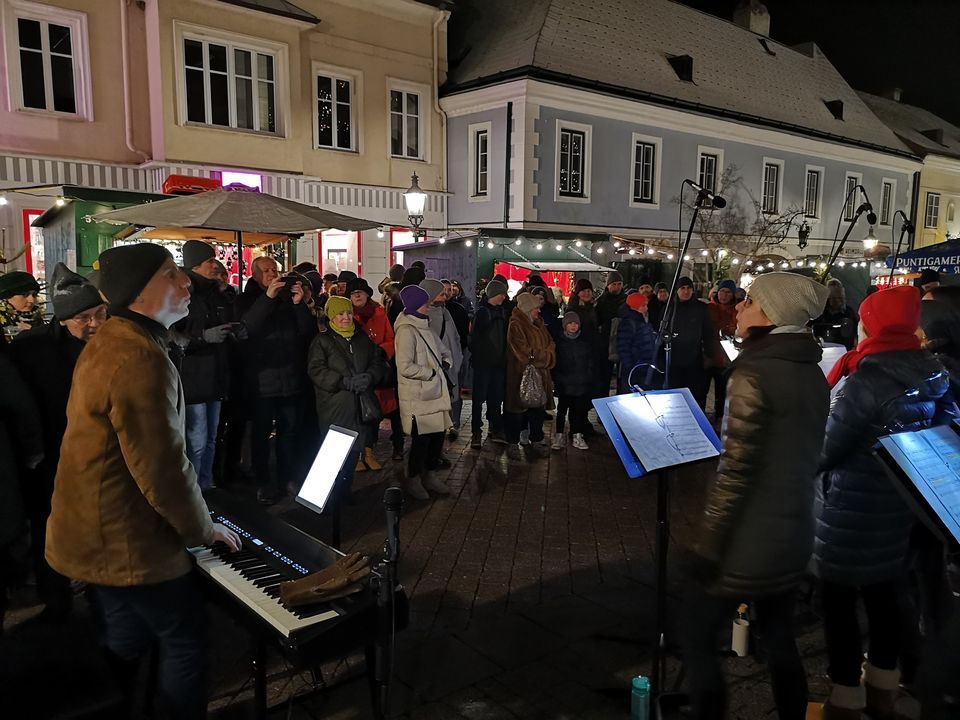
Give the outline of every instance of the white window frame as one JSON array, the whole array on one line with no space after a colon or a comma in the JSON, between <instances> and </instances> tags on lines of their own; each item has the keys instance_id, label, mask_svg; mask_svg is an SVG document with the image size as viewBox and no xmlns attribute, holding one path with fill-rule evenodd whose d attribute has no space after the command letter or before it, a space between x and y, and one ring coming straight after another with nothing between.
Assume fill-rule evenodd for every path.
<instances>
[{"instance_id":1,"label":"white window frame","mask_svg":"<svg viewBox=\"0 0 960 720\"><path fill-rule=\"evenodd\" d=\"M87 18L86 13L63 9L50 5L22 0L0 0L2 4L2 22L6 56L8 108L9 112L17 112L77 120L94 121L93 95L92 91ZM52 110L52 87L48 62L49 54L44 54L46 101L51 109L25 107L23 103L22 80L19 53L18 18L63 25L70 28L74 79L75 113Z\"/></svg>"},{"instance_id":2,"label":"white window frame","mask_svg":"<svg viewBox=\"0 0 960 720\"><path fill-rule=\"evenodd\" d=\"M288 138L290 111L289 80L289 47L285 44L245 35L174 20L174 56L177 109L177 124L184 127L232 133L243 133L264 138ZM242 50L272 55L274 59L274 77L276 129L271 131L233 127L236 121L235 83L228 82L229 113L231 125L227 126L188 121L186 93L185 62L183 45L186 39L235 46ZM231 71L234 62L233 53L228 51L228 78L235 78ZM206 107L210 109L209 83L205 83Z\"/></svg>"},{"instance_id":3,"label":"white window frame","mask_svg":"<svg viewBox=\"0 0 960 720\"><path fill-rule=\"evenodd\" d=\"M934 192L927 192L925 197L924 208L924 229L939 229L940 219L940 202L941 194ZM936 198L936 216L934 224L930 224L930 215L931 199Z\"/></svg>"},{"instance_id":4,"label":"white window frame","mask_svg":"<svg viewBox=\"0 0 960 720\"><path fill-rule=\"evenodd\" d=\"M783 196L784 161L780 159L764 157L762 163L761 186L761 209L764 214L773 215L777 215L782 212ZM777 172L776 195L775 200L776 206L774 210L768 211L764 209L764 195L766 187L766 174L767 166L775 166L778 168Z\"/></svg>"},{"instance_id":5,"label":"white window frame","mask_svg":"<svg viewBox=\"0 0 960 720\"><path fill-rule=\"evenodd\" d=\"M714 188L705 188L712 192L717 193L723 192L720 183L724 169L724 149L704 146L698 146L696 163L693 177L697 178L698 185L700 182L700 173L701 157L704 155L714 155L717 159L716 163ZM705 205L709 206L709 202Z\"/></svg>"},{"instance_id":6,"label":"white window frame","mask_svg":"<svg viewBox=\"0 0 960 720\"><path fill-rule=\"evenodd\" d=\"M803 198L804 218L810 225L819 221L823 214L823 191L825 179L825 168L821 166L806 165L804 173ZM809 172L816 172L819 176L816 205L816 215L812 216L806 215L807 184L807 180Z\"/></svg>"},{"instance_id":7,"label":"white window frame","mask_svg":"<svg viewBox=\"0 0 960 720\"><path fill-rule=\"evenodd\" d=\"M845 222L851 222L856 215L856 210L860 204L860 194L856 194L851 198L849 207L846 202L848 192L848 180L855 179L855 185L862 185L862 173L859 173L847 171L844 177L844 181L842 190L845 203L841 208L843 220ZM850 207L851 211L848 218L847 208Z\"/></svg>"},{"instance_id":8,"label":"white window frame","mask_svg":"<svg viewBox=\"0 0 960 720\"><path fill-rule=\"evenodd\" d=\"M883 226L890 226L896 209L896 202L897 182L894 178L883 177L881 181L881 189L879 203L877 210L878 220L878 225ZM883 211L883 190L886 185L891 185L891 190L886 219L884 218Z\"/></svg>"},{"instance_id":9,"label":"white window frame","mask_svg":"<svg viewBox=\"0 0 960 720\"><path fill-rule=\"evenodd\" d=\"M556 123L555 138L554 187L554 202L589 204L591 200L592 148L592 126L565 120L558 119ZM583 196L575 196L561 195L559 189L561 130L583 132L584 138L582 181Z\"/></svg>"},{"instance_id":10,"label":"white window frame","mask_svg":"<svg viewBox=\"0 0 960 720\"><path fill-rule=\"evenodd\" d=\"M469 156L468 160L469 172L468 182L469 186L468 199L470 203L489 202L491 198L491 156L492 121L480 123L473 123L468 126L468 148ZM487 143L487 188L484 194L478 194L477 189L478 172L477 137L479 133L486 133Z\"/></svg>"},{"instance_id":11,"label":"white window frame","mask_svg":"<svg viewBox=\"0 0 960 720\"><path fill-rule=\"evenodd\" d=\"M629 173L628 203L630 208L653 209L660 209L660 202L662 155L662 138L635 133L632 133L630 150ZM655 159L653 171L653 202L641 202L635 200L633 191L636 179L635 171L636 167L635 156L637 143L644 143L653 145L655 149Z\"/></svg>"},{"instance_id":12,"label":"white window frame","mask_svg":"<svg viewBox=\"0 0 960 720\"><path fill-rule=\"evenodd\" d=\"M400 79L388 77L386 83L386 136L387 140L386 153L389 160L401 160L430 163L430 128L432 121L432 102L430 86ZM418 157L403 155L393 155L392 150L392 139L391 94L394 90L406 93L419 95L419 123L418 131L419 153ZM404 138L405 134L405 121L404 123Z\"/></svg>"},{"instance_id":13,"label":"white window frame","mask_svg":"<svg viewBox=\"0 0 960 720\"><path fill-rule=\"evenodd\" d=\"M359 126L363 110L363 75L361 71L317 62L312 62L311 75L313 101L312 110L313 120L312 125L313 131L311 145L313 149L317 150L341 152L351 152L362 155L362 133ZM317 86L317 76L331 77L334 81L338 79L346 80L351 83L351 148L342 148L331 146L321 146L318 141L319 131L319 96ZM334 140L336 136L336 129L334 128Z\"/></svg>"}]
</instances>

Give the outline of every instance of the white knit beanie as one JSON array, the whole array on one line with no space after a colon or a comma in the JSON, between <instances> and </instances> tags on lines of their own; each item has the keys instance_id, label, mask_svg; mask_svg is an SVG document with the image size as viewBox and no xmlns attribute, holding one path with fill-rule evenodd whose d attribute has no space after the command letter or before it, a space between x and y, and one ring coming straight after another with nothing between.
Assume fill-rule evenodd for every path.
<instances>
[{"instance_id":1,"label":"white knit beanie","mask_svg":"<svg viewBox=\"0 0 960 720\"><path fill-rule=\"evenodd\" d=\"M758 276L750 286L748 293L752 300L758 302L766 315L777 326L793 325L798 326L805 326L809 320L821 316L830 291L822 284L799 274L786 272L773 272Z\"/></svg>"}]
</instances>

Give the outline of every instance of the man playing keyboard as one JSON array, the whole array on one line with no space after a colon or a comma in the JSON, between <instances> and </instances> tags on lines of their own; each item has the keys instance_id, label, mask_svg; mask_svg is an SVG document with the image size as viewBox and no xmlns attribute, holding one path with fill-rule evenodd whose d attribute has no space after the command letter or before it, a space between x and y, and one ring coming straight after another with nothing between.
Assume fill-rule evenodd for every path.
<instances>
[{"instance_id":1,"label":"man playing keyboard","mask_svg":"<svg viewBox=\"0 0 960 720\"><path fill-rule=\"evenodd\" d=\"M85 348L77 363L67 411L68 422L58 467L47 534L46 558L55 571L88 584L103 621L105 643L129 700L138 661L155 643L159 647L158 690L162 716L183 720L206 717L204 621L201 598L190 574L192 564L184 548L220 541L238 551L239 539L232 530L212 522L185 451L185 403L178 373L166 353L166 329L187 314L190 281L162 246L145 243L108 249L100 255L100 289L108 303L111 316Z\"/></svg>"}]
</instances>

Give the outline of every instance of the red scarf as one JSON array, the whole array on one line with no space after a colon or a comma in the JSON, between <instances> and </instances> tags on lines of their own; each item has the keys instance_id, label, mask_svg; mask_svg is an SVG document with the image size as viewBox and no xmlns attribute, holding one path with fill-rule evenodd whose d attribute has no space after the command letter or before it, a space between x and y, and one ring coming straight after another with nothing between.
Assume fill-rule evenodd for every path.
<instances>
[{"instance_id":1,"label":"red scarf","mask_svg":"<svg viewBox=\"0 0 960 720\"><path fill-rule=\"evenodd\" d=\"M854 372L863 358L878 353L903 350L914 350L920 348L920 339L913 333L902 332L892 333L888 332L875 337L869 337L859 343L855 349L848 352L839 358L827 378L830 388L834 387L844 377Z\"/></svg>"},{"instance_id":2,"label":"red scarf","mask_svg":"<svg viewBox=\"0 0 960 720\"><path fill-rule=\"evenodd\" d=\"M877 353L920 349L920 341L916 334L920 316L920 295L915 288L907 286L897 286L874 293L866 298L860 307L860 318L868 336L853 350L846 353L836 362L827 379L832 389L842 378L854 372L863 358Z\"/></svg>"},{"instance_id":3,"label":"red scarf","mask_svg":"<svg viewBox=\"0 0 960 720\"><path fill-rule=\"evenodd\" d=\"M362 326L367 324L367 323L373 316L379 306L376 302L371 299L369 299L365 305L359 308L355 308L354 312L360 321Z\"/></svg>"}]
</instances>

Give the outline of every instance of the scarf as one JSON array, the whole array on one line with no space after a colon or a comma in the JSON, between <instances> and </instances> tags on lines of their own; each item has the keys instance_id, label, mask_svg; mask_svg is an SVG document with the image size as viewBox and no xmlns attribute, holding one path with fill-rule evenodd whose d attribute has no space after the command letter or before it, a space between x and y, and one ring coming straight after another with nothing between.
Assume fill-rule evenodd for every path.
<instances>
[{"instance_id":1,"label":"scarf","mask_svg":"<svg viewBox=\"0 0 960 720\"><path fill-rule=\"evenodd\" d=\"M867 338L859 343L855 349L848 352L839 358L827 378L829 386L833 389L844 377L854 373L862 359L871 355L886 352L906 350L915 350L920 348L920 341L916 334L911 332L889 332L882 335Z\"/></svg>"},{"instance_id":2,"label":"scarf","mask_svg":"<svg viewBox=\"0 0 960 720\"><path fill-rule=\"evenodd\" d=\"M334 321L335 317L343 312L353 313L354 309L349 299L339 296L333 296L328 299L325 307L325 311L330 321L329 328L342 337L348 340L353 336L355 329L355 322L351 322L347 328L339 328Z\"/></svg>"},{"instance_id":3,"label":"scarf","mask_svg":"<svg viewBox=\"0 0 960 720\"><path fill-rule=\"evenodd\" d=\"M369 299L362 307L354 308L354 313L359 319L362 325L365 325L373 316L378 305L375 301Z\"/></svg>"},{"instance_id":4,"label":"scarf","mask_svg":"<svg viewBox=\"0 0 960 720\"><path fill-rule=\"evenodd\" d=\"M581 334L581 330L579 330L575 333L572 334L564 329L563 333L564 337L568 339L573 340L578 339Z\"/></svg>"}]
</instances>

